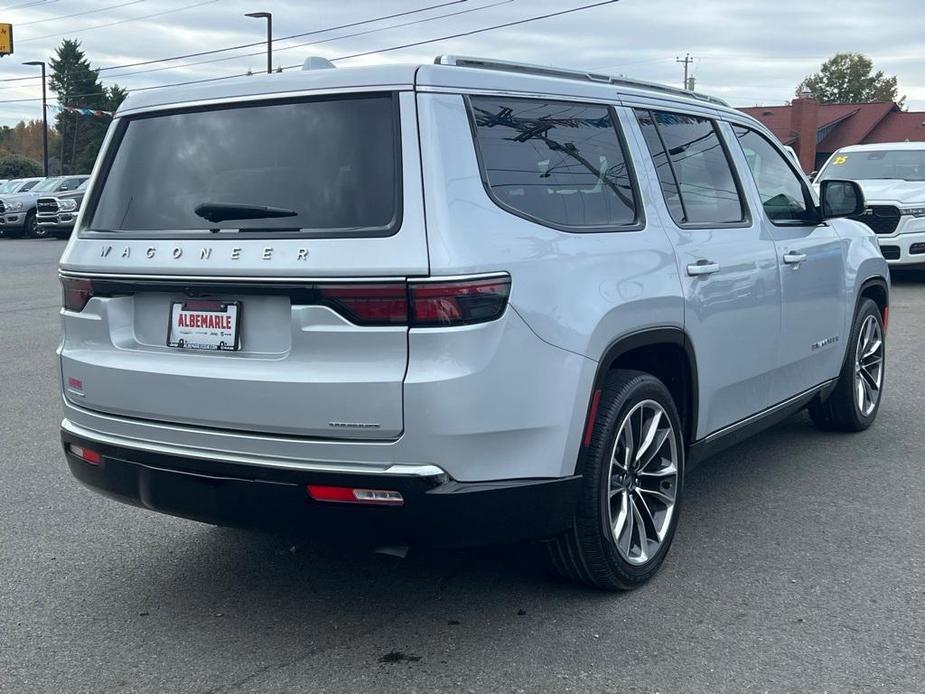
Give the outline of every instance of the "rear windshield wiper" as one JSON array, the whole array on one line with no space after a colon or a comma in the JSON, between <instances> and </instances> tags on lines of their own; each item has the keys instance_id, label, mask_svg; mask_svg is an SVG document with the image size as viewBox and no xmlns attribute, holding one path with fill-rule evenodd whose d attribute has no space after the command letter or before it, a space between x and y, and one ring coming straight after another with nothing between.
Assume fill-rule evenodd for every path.
<instances>
[{"instance_id":1,"label":"rear windshield wiper","mask_svg":"<svg viewBox=\"0 0 925 694\"><path fill-rule=\"evenodd\" d=\"M220 222L233 219L256 219L289 217L298 216L298 212L291 209L267 206L217 202L206 202L197 206L193 211L199 216L211 222Z\"/></svg>"}]
</instances>

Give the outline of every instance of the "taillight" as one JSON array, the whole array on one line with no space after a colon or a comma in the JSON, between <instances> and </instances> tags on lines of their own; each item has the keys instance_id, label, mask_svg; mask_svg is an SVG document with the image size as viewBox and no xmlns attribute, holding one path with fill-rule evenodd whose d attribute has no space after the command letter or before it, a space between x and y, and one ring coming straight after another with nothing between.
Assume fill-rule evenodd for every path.
<instances>
[{"instance_id":1,"label":"taillight","mask_svg":"<svg viewBox=\"0 0 925 694\"><path fill-rule=\"evenodd\" d=\"M91 280L83 278L61 277L61 281L63 290L63 306L67 311L79 312L83 310L91 297L93 296L93 284Z\"/></svg>"},{"instance_id":2,"label":"taillight","mask_svg":"<svg viewBox=\"0 0 925 694\"><path fill-rule=\"evenodd\" d=\"M411 310L410 323L412 327L439 327L470 324L490 321L499 318L504 312L510 292L511 277L492 277L449 281L410 282L409 287Z\"/></svg>"},{"instance_id":3,"label":"taillight","mask_svg":"<svg viewBox=\"0 0 925 694\"><path fill-rule=\"evenodd\" d=\"M405 283L380 283L378 284L326 284L319 287L322 303L328 305L354 323L362 325L378 325L403 324L407 322L408 314L407 290Z\"/></svg>"},{"instance_id":4,"label":"taillight","mask_svg":"<svg viewBox=\"0 0 925 694\"><path fill-rule=\"evenodd\" d=\"M401 506L405 503L400 492L392 490L370 489L321 485L306 485L309 496L316 501L343 503L393 506Z\"/></svg>"},{"instance_id":5,"label":"taillight","mask_svg":"<svg viewBox=\"0 0 925 694\"><path fill-rule=\"evenodd\" d=\"M72 454L93 465L100 465L101 461L101 456L99 452L80 446L73 444L69 444L69 449Z\"/></svg>"}]
</instances>

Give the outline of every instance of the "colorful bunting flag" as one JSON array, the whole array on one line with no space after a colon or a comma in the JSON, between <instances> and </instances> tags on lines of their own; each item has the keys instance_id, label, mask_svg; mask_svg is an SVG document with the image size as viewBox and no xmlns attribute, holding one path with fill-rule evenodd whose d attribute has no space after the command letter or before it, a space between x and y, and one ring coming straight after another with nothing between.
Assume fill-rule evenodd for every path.
<instances>
[{"instance_id":1,"label":"colorful bunting flag","mask_svg":"<svg viewBox=\"0 0 925 694\"><path fill-rule=\"evenodd\" d=\"M81 114L79 115L98 117L112 117L113 112L109 111L95 109L74 107L67 107L54 104L48 104L48 108L54 108L63 111Z\"/></svg>"}]
</instances>

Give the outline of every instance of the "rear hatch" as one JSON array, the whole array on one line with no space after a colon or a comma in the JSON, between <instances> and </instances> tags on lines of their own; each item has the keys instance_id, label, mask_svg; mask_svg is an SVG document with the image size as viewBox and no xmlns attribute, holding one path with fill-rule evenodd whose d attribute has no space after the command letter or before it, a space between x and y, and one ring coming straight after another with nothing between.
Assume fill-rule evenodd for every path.
<instances>
[{"instance_id":1,"label":"rear hatch","mask_svg":"<svg viewBox=\"0 0 925 694\"><path fill-rule=\"evenodd\" d=\"M410 91L388 89L138 113L117 120L74 238L61 261L65 290L65 338L61 352L65 396L76 406L122 416L229 430L315 438L390 439L402 433L402 384L408 360L406 279L428 274L414 103Z\"/></svg>"}]
</instances>

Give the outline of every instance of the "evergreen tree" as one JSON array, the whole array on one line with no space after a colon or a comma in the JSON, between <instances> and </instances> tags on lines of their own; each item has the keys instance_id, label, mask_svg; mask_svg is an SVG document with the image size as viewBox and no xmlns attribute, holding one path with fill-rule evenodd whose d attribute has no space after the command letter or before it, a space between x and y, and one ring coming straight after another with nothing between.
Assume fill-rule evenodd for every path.
<instances>
[{"instance_id":1,"label":"evergreen tree","mask_svg":"<svg viewBox=\"0 0 925 694\"><path fill-rule=\"evenodd\" d=\"M116 87L106 90L98 80L98 71L93 69L80 46L80 41L64 39L56 51L56 55L49 62L51 70L49 86L57 95L57 99L62 106L109 110L111 91L116 90L124 99L124 91ZM96 117L89 117L61 110L55 117L56 128L61 137L58 153L62 163L62 174L89 173L103 140L109 120Z\"/></svg>"}]
</instances>

